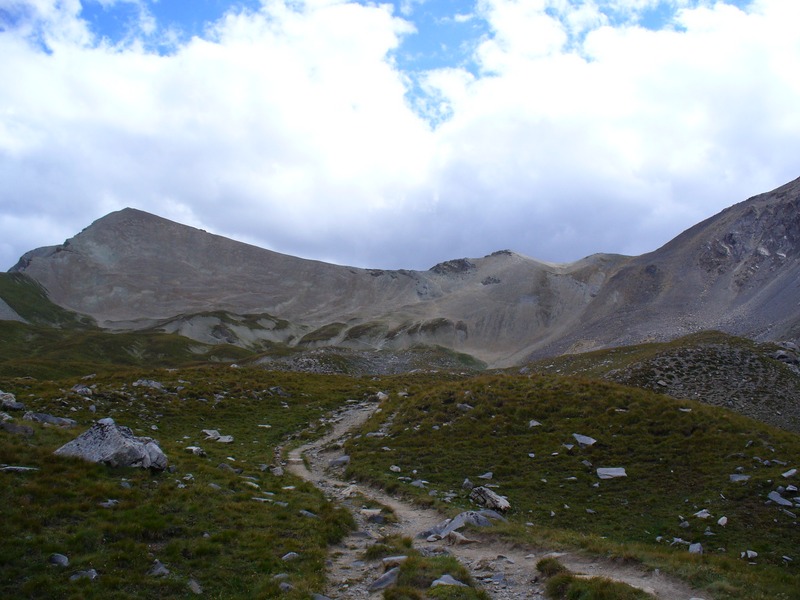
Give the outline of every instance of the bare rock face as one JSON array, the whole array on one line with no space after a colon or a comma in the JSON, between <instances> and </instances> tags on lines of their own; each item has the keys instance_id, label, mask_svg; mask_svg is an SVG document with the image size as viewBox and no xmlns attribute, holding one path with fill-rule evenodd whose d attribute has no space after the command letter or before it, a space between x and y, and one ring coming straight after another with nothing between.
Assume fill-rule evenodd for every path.
<instances>
[{"instance_id":1,"label":"bare rock face","mask_svg":"<svg viewBox=\"0 0 800 600\"><path fill-rule=\"evenodd\" d=\"M762 341L794 339L800 330L800 179L740 203L694 226L655 251L636 257L600 253L568 264L550 264L504 250L479 258L449 260L426 271L359 269L291 257L227 239L130 208L107 215L61 245L30 251L12 270L37 282L57 306L93 317L99 325L116 331L154 327L208 343L231 343L247 347L269 341L310 349L324 347L401 350L421 345L440 346L467 353L494 367L513 366L535 358L652 341L665 341L703 330L717 330Z\"/></svg>"},{"instance_id":2,"label":"bare rock face","mask_svg":"<svg viewBox=\"0 0 800 600\"><path fill-rule=\"evenodd\" d=\"M106 418L101 420L77 438L66 444L55 451L55 455L79 457L91 462L100 462L113 467L140 467L160 471L164 470L168 463L167 457L160 448L155 440L147 437L136 437L129 428L116 425L112 419Z\"/></svg>"}]
</instances>

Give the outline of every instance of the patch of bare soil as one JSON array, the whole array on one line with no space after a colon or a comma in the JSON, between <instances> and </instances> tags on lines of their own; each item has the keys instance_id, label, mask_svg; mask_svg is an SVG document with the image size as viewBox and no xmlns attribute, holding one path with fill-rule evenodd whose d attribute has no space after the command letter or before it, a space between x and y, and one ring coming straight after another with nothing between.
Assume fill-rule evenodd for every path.
<instances>
[{"instance_id":1,"label":"patch of bare soil","mask_svg":"<svg viewBox=\"0 0 800 600\"><path fill-rule=\"evenodd\" d=\"M381 560L365 560L365 550L385 535L396 535L412 538L417 549L426 553L448 553L458 558L491 598L501 600L544 599L544 587L537 577L535 564L544 556L556 556L562 564L578 575L608 577L646 591L655 597L672 600L686 600L700 597L698 592L678 580L631 565L622 565L606 559L588 557L572 553L555 553L539 548L528 548L501 541L473 529L466 533L467 540L440 540L429 542L417 536L447 518L435 510L418 507L372 487L345 481L341 478L342 468L330 467L330 462L343 455L342 444L379 406L374 403L362 403L352 405L334 416L333 428L326 436L289 452L288 470L314 484L330 498L351 511L358 525L356 530L339 544L331 548L328 564L328 597L338 600L370 597L369 587L385 570ZM397 523L380 522L373 511L363 508L365 498L390 508L396 516Z\"/></svg>"}]
</instances>

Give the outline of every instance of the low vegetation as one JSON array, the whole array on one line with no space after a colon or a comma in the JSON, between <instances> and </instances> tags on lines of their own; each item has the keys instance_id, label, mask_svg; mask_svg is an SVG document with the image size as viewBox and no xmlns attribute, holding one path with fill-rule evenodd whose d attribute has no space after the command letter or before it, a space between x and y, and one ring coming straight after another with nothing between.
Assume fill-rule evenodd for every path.
<instances>
[{"instance_id":1,"label":"low vegetation","mask_svg":"<svg viewBox=\"0 0 800 600\"><path fill-rule=\"evenodd\" d=\"M242 598L272 597L305 598L324 587L324 564L328 545L340 539L353 524L348 512L329 503L313 486L288 475L275 476L267 467L274 462L274 449L352 396L363 394L361 382L334 377L310 379L292 374L276 374L228 367L124 372L111 376L53 381L3 379L0 389L12 393L31 410L75 419L79 425L70 429L42 426L15 417L14 423L30 425L32 436L0 432L0 463L38 469L22 473L1 473L0 500L5 509L0 530L3 539L15 541L0 548L0 594L4 597L156 598L186 596L190 580L196 580L209 597ZM138 469L117 469L54 456L52 451L73 438L99 416L109 416L138 434L155 437L171 461L172 470L157 475ZM205 441L202 429L215 429L234 438L232 445ZM69 556L70 566L61 569L47 563L52 552ZM171 571L167 577L147 576L157 558ZM69 581L72 574L89 569L97 570L97 580ZM91 397L70 391L75 383L91 386ZM207 455L201 458L184 449L191 445L201 446ZM288 582L295 589L282 594L279 583ZM296 560L282 560L289 551L300 555ZM148 386L147 381L158 381L164 390ZM300 510L312 512L317 518L302 517Z\"/></svg>"},{"instance_id":2,"label":"low vegetation","mask_svg":"<svg viewBox=\"0 0 800 600\"><path fill-rule=\"evenodd\" d=\"M547 579L546 590L548 597L554 600L646 600L654 598L647 593L622 583L599 577L584 578L578 577L568 571L557 559L548 557L541 560L537 563L537 570Z\"/></svg>"},{"instance_id":3,"label":"low vegetation","mask_svg":"<svg viewBox=\"0 0 800 600\"><path fill-rule=\"evenodd\" d=\"M0 549L0 593L7 597L180 597L196 582L208 597L306 597L323 590L327 549L353 526L351 516L302 480L273 471L278 453L326 430L325 415L347 403L384 390L390 397L360 433L348 443L349 475L452 514L471 507L464 481L491 486L511 502L507 523L493 528L496 534L533 547L579 550L668 572L689 581L709 599L800 599L800 536L795 507L778 507L767 495L779 489L791 500L800 477L783 476L800 463L800 437L724 409L596 379L588 363L560 362L561 375L478 374L467 357L435 348L413 349L392 359L400 374L380 377L360 376L391 356L344 351L288 355L307 365L310 358L352 373L348 376L265 370L277 364L233 346L207 346L168 334L112 334L85 327L59 329L22 323L0 323L0 390L13 394L28 410L72 418L79 424L70 430L23 421L21 412L10 412L14 424L30 427L30 434L0 430L0 463L37 469L2 473L0 535L15 542ZM155 437L170 459L173 471L160 474L101 466L53 456L53 451L102 417L111 417L137 434ZM410 554L397 586L384 593L385 598L486 598L476 588L425 587L443 573L470 580L450 558L417 556L403 539L387 538L371 550L375 555ZM548 588L553 598L644 598L605 581L579 579L550 565ZM604 368L621 372L665 350L643 347L606 355ZM204 440L203 428L234 436L232 445ZM627 477L600 480L597 468L624 467ZM452 366L447 370L409 370L429 359ZM52 552L70 557L66 569L47 563ZM95 568L98 579L70 581L72 574ZM147 575L157 559L170 570L166 577ZM702 544L702 554L689 552L689 542ZM207 453L199 457L185 448L197 445ZM594 444L581 444L574 434L594 438ZM569 363L579 375L563 376ZM300 555L295 561L281 558L291 551Z\"/></svg>"},{"instance_id":4,"label":"low vegetation","mask_svg":"<svg viewBox=\"0 0 800 600\"><path fill-rule=\"evenodd\" d=\"M425 505L434 504L451 511L470 507L463 481L493 486L511 502L510 524L503 527L504 534L521 541L545 546L578 547L598 554L640 561L651 567L670 571L725 598L795 598L800 588L800 540L796 513L767 500L769 493L792 482L781 475L800 462L800 440L797 435L770 427L728 411L610 383L549 376L481 376L442 384L407 398L394 398L365 427L379 435L355 438L349 443L350 475L405 495ZM627 477L602 480L596 472L599 467L625 467ZM597 439L593 445L582 447L573 433ZM689 554L689 542L702 544L703 554ZM747 549L758 554L754 561L740 558ZM747 481L730 481L733 474L748 475ZM424 488L409 484L422 481Z\"/></svg>"}]
</instances>

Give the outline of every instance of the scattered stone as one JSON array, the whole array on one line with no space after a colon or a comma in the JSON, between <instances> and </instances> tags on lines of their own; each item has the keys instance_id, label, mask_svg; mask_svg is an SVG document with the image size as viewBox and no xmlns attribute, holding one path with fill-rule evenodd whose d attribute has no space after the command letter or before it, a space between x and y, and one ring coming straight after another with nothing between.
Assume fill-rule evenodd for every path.
<instances>
[{"instance_id":1,"label":"scattered stone","mask_svg":"<svg viewBox=\"0 0 800 600\"><path fill-rule=\"evenodd\" d=\"M399 466L395 465L391 465L389 469L390 469L391 472L397 473L401 472L401 468Z\"/></svg>"},{"instance_id":2,"label":"scattered stone","mask_svg":"<svg viewBox=\"0 0 800 600\"><path fill-rule=\"evenodd\" d=\"M400 572L400 567L394 567L386 572L369 586L368 591L373 592L383 590L396 584L398 580Z\"/></svg>"},{"instance_id":3,"label":"scattered stone","mask_svg":"<svg viewBox=\"0 0 800 600\"><path fill-rule=\"evenodd\" d=\"M749 480L751 476L747 475L737 474L732 474L729 476L730 482L736 483L739 482L745 482Z\"/></svg>"},{"instance_id":4,"label":"scattered stone","mask_svg":"<svg viewBox=\"0 0 800 600\"><path fill-rule=\"evenodd\" d=\"M299 514L307 518L319 519L318 515L312 512L305 509L301 509L300 511L299 509Z\"/></svg>"},{"instance_id":5,"label":"scattered stone","mask_svg":"<svg viewBox=\"0 0 800 600\"><path fill-rule=\"evenodd\" d=\"M270 469L271 474L276 477L282 477L284 474L284 470L281 466L277 466Z\"/></svg>"},{"instance_id":6,"label":"scattered stone","mask_svg":"<svg viewBox=\"0 0 800 600\"><path fill-rule=\"evenodd\" d=\"M220 435L215 441L219 443L232 443L234 440L233 436L229 435Z\"/></svg>"},{"instance_id":7,"label":"scattered stone","mask_svg":"<svg viewBox=\"0 0 800 600\"><path fill-rule=\"evenodd\" d=\"M107 500L99 503L99 507L100 506L104 508L112 508L119 504L119 500L113 499L109 499Z\"/></svg>"},{"instance_id":8,"label":"scattered stone","mask_svg":"<svg viewBox=\"0 0 800 600\"><path fill-rule=\"evenodd\" d=\"M747 551L742 552L740 556L749 560L753 559L758 557L758 553L755 551L749 550L745 550Z\"/></svg>"},{"instance_id":9,"label":"scattered stone","mask_svg":"<svg viewBox=\"0 0 800 600\"><path fill-rule=\"evenodd\" d=\"M94 394L91 388L84 384L75 384L70 390L81 396L86 397L90 397Z\"/></svg>"},{"instance_id":10,"label":"scattered stone","mask_svg":"<svg viewBox=\"0 0 800 600\"><path fill-rule=\"evenodd\" d=\"M4 410L13 410L20 411L25 410L25 405L22 403L17 401L14 394L0 391L0 407Z\"/></svg>"},{"instance_id":11,"label":"scattered stone","mask_svg":"<svg viewBox=\"0 0 800 600\"><path fill-rule=\"evenodd\" d=\"M343 455L339 457L334 459L329 462L329 466L334 468L341 467L348 465L350 461L350 455Z\"/></svg>"},{"instance_id":12,"label":"scattered stone","mask_svg":"<svg viewBox=\"0 0 800 600\"><path fill-rule=\"evenodd\" d=\"M497 510L501 512L507 511L510 507L510 503L504 498L500 496L488 488L480 486L473 489L470 494L469 499L492 510Z\"/></svg>"},{"instance_id":13,"label":"scattered stone","mask_svg":"<svg viewBox=\"0 0 800 600\"><path fill-rule=\"evenodd\" d=\"M330 598L321 594L315 593L311 595L312 600L331 600Z\"/></svg>"},{"instance_id":14,"label":"scattered stone","mask_svg":"<svg viewBox=\"0 0 800 600\"><path fill-rule=\"evenodd\" d=\"M440 578L433 581L430 587L435 587L444 585L447 586L470 587L465 584L457 580L448 574L443 574Z\"/></svg>"},{"instance_id":15,"label":"scattered stone","mask_svg":"<svg viewBox=\"0 0 800 600\"><path fill-rule=\"evenodd\" d=\"M781 494L776 491L768 493L768 499L772 501L781 506L785 506L792 507L794 503L782 497Z\"/></svg>"},{"instance_id":16,"label":"scattered stone","mask_svg":"<svg viewBox=\"0 0 800 600\"><path fill-rule=\"evenodd\" d=\"M164 391L164 386L159 382L152 380L144 379L140 379L132 383L132 387L148 387L160 391Z\"/></svg>"},{"instance_id":17,"label":"scattered stone","mask_svg":"<svg viewBox=\"0 0 800 600\"><path fill-rule=\"evenodd\" d=\"M466 477L464 481L462 484L462 489L466 490L468 491L473 489L474 488L474 484L467 478Z\"/></svg>"},{"instance_id":18,"label":"scattered stone","mask_svg":"<svg viewBox=\"0 0 800 600\"><path fill-rule=\"evenodd\" d=\"M428 482L424 480L418 479L410 482L410 486L411 485L415 487L424 488Z\"/></svg>"},{"instance_id":19,"label":"scattered stone","mask_svg":"<svg viewBox=\"0 0 800 600\"><path fill-rule=\"evenodd\" d=\"M197 456L203 457L207 456L206 452L200 447L198 446L189 446L184 449L186 450Z\"/></svg>"},{"instance_id":20,"label":"scattered stone","mask_svg":"<svg viewBox=\"0 0 800 600\"><path fill-rule=\"evenodd\" d=\"M0 472L15 473L24 473L36 471L40 469L33 467L18 466L8 465L0 465Z\"/></svg>"},{"instance_id":21,"label":"scattered stone","mask_svg":"<svg viewBox=\"0 0 800 600\"><path fill-rule=\"evenodd\" d=\"M386 557L382 559L382 563L385 568L389 568L398 567L408 559L408 556L404 555L400 555L396 556Z\"/></svg>"},{"instance_id":22,"label":"scattered stone","mask_svg":"<svg viewBox=\"0 0 800 600\"><path fill-rule=\"evenodd\" d=\"M582 448L589 447L595 444L597 440L588 436L583 435L575 433L573 433L573 437L578 443Z\"/></svg>"},{"instance_id":23,"label":"scattered stone","mask_svg":"<svg viewBox=\"0 0 800 600\"><path fill-rule=\"evenodd\" d=\"M279 588L282 592L286 593L291 591L295 588L294 587L291 583L287 582L284 581L279 584Z\"/></svg>"},{"instance_id":24,"label":"scattered stone","mask_svg":"<svg viewBox=\"0 0 800 600\"><path fill-rule=\"evenodd\" d=\"M600 479L609 479L623 477L627 477L627 474L625 468L597 468L597 474Z\"/></svg>"},{"instance_id":25,"label":"scattered stone","mask_svg":"<svg viewBox=\"0 0 800 600\"><path fill-rule=\"evenodd\" d=\"M191 592L197 595L203 594L203 589L199 582L195 578L191 578L188 582L188 587Z\"/></svg>"},{"instance_id":26,"label":"scattered stone","mask_svg":"<svg viewBox=\"0 0 800 600\"><path fill-rule=\"evenodd\" d=\"M785 478L789 478L794 477L797 473L799 471L795 468L793 468L783 473L782 476Z\"/></svg>"},{"instance_id":27,"label":"scattered stone","mask_svg":"<svg viewBox=\"0 0 800 600\"><path fill-rule=\"evenodd\" d=\"M98 576L98 572L94 569L88 569L90 570L79 571L70 576L69 581L76 581L82 579L88 579L93 582Z\"/></svg>"},{"instance_id":28,"label":"scattered stone","mask_svg":"<svg viewBox=\"0 0 800 600\"><path fill-rule=\"evenodd\" d=\"M537 427L542 425L541 423L535 420L530 420L529 423L529 428Z\"/></svg>"},{"instance_id":29,"label":"scattered stone","mask_svg":"<svg viewBox=\"0 0 800 600\"><path fill-rule=\"evenodd\" d=\"M19 435L25 437L30 437L34 435L34 431L31 427L23 425L19 425L14 423L8 422L0 422L0 429L8 433L15 435Z\"/></svg>"},{"instance_id":30,"label":"scattered stone","mask_svg":"<svg viewBox=\"0 0 800 600\"><path fill-rule=\"evenodd\" d=\"M478 476L478 478L486 480L491 480L493 477L493 472L490 471Z\"/></svg>"},{"instance_id":31,"label":"scattered stone","mask_svg":"<svg viewBox=\"0 0 800 600\"><path fill-rule=\"evenodd\" d=\"M77 425L76 421L68 418L58 417L44 413L27 412L23 415L23 419L25 420L67 428Z\"/></svg>"},{"instance_id":32,"label":"scattered stone","mask_svg":"<svg viewBox=\"0 0 800 600\"><path fill-rule=\"evenodd\" d=\"M468 404L464 403L461 403L457 404L457 409L463 412L467 412L472 410L475 408L474 407Z\"/></svg>"},{"instance_id":33,"label":"scattered stone","mask_svg":"<svg viewBox=\"0 0 800 600\"><path fill-rule=\"evenodd\" d=\"M157 559L155 559L152 567L148 570L147 574L150 576L159 577L164 577L169 575L170 573L166 566Z\"/></svg>"},{"instance_id":34,"label":"scattered stone","mask_svg":"<svg viewBox=\"0 0 800 600\"><path fill-rule=\"evenodd\" d=\"M298 559L300 555L296 552L289 552L287 553L281 557L283 561L290 561Z\"/></svg>"},{"instance_id":35,"label":"scattered stone","mask_svg":"<svg viewBox=\"0 0 800 600\"><path fill-rule=\"evenodd\" d=\"M66 567L69 565L69 561L68 557L62 554L58 553L54 553L50 555L48 560L49 564L60 567Z\"/></svg>"},{"instance_id":36,"label":"scattered stone","mask_svg":"<svg viewBox=\"0 0 800 600\"><path fill-rule=\"evenodd\" d=\"M212 440L212 441L216 440L220 437L220 433L216 430L205 429L200 432L202 433L206 436L206 440Z\"/></svg>"},{"instance_id":37,"label":"scattered stone","mask_svg":"<svg viewBox=\"0 0 800 600\"><path fill-rule=\"evenodd\" d=\"M689 553L696 554L703 554L703 549L702 544L698 543L694 543L689 545L689 550L688 548Z\"/></svg>"},{"instance_id":38,"label":"scattered stone","mask_svg":"<svg viewBox=\"0 0 800 600\"><path fill-rule=\"evenodd\" d=\"M695 517L702 519L706 519L710 517L711 517L711 513L706 509L703 509L694 514Z\"/></svg>"},{"instance_id":39,"label":"scattered stone","mask_svg":"<svg viewBox=\"0 0 800 600\"><path fill-rule=\"evenodd\" d=\"M100 421L78 437L55 451L55 455L79 457L90 462L98 462L114 467L140 467L160 471L166 470L168 463L167 458L153 438L135 436L129 428L116 425L113 420L107 418Z\"/></svg>"},{"instance_id":40,"label":"scattered stone","mask_svg":"<svg viewBox=\"0 0 800 600\"><path fill-rule=\"evenodd\" d=\"M718 519L717 524L723 527L725 527L726 526L728 522L728 518L725 516L723 516Z\"/></svg>"}]
</instances>

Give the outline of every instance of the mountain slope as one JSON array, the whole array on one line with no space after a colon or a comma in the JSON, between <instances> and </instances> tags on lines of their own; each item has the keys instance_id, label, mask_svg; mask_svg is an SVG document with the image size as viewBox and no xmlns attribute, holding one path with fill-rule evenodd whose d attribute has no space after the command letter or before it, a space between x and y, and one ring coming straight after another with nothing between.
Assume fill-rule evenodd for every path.
<instances>
[{"instance_id":1,"label":"mountain slope","mask_svg":"<svg viewBox=\"0 0 800 600\"><path fill-rule=\"evenodd\" d=\"M427 271L360 269L295 258L231 240L130 208L109 214L63 244L28 252L13 270L35 280L58 306L93 317L100 326L116 330L158 328L202 340L256 346L262 340L311 347L333 345L355 348L404 348L419 344L436 344L471 354L493 365L517 364L528 358L654 340L666 340L695 331L712 328L760 339L781 339L798 334L797 296L800 291L800 179L736 205L686 231L660 249L638 257L598 254L570 264L551 265L506 250L481 258L446 261Z\"/></svg>"}]
</instances>

